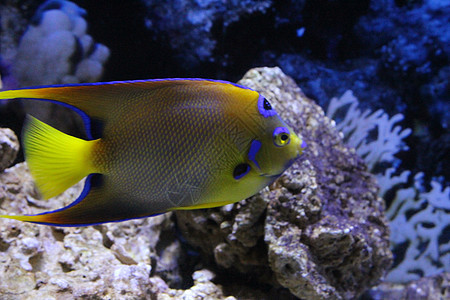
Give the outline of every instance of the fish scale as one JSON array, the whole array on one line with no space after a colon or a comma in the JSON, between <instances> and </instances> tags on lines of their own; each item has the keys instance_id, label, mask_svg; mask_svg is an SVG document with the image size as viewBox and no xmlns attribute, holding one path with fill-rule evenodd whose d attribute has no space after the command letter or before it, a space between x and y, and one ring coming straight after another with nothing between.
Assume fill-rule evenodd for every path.
<instances>
[{"instance_id":1,"label":"fish scale","mask_svg":"<svg viewBox=\"0 0 450 300\"><path fill-rule=\"evenodd\" d=\"M149 188L142 190L134 191L128 191L128 194L141 198L145 197L149 191L159 190L160 192L153 196L159 199L167 199L174 203L179 204L179 201L173 198L178 193L173 193L171 197L167 197L168 193L176 186L180 184L180 181L189 186L202 188L202 184L207 184L209 179L205 176L199 176L204 173L200 171L207 168L191 153L195 144L190 143L190 139L197 140L202 140L203 136L212 130L211 124L217 123L217 118L213 117L217 114L207 114L204 109L196 110L192 110L182 109L180 114L175 114L170 120L170 126L165 130L170 131L175 131L177 136L182 137L176 143L168 144L168 148L163 152L157 150L164 149L160 146L156 146L152 148L153 152L150 156L145 156L144 153L138 153L132 156L145 157L151 157L144 165L155 165L155 168L151 168L157 173L141 172L142 176L138 180L138 185L147 187ZM149 133L149 141L162 138L152 133L162 133L156 128L143 124L143 128L153 128ZM190 100L193 106L208 106L207 101L196 101ZM195 130L191 136L186 134L190 131L192 127L198 128L197 124L202 124L203 131ZM210 154L205 157L216 156L216 147L209 148L205 147ZM177 166L188 166L188 170L174 170L171 168ZM150 111L155 110L157 111L161 109L160 101L155 109L149 108ZM146 149L141 144L135 149ZM172 178L172 181L167 182L168 178ZM116 181L110 184L116 186ZM123 149L116 152L128 151ZM120 145L127 145L127 143L120 143ZM146 145L149 149L152 145ZM113 131L110 135L114 135ZM192 159L194 163L190 163Z\"/></svg>"}]
</instances>

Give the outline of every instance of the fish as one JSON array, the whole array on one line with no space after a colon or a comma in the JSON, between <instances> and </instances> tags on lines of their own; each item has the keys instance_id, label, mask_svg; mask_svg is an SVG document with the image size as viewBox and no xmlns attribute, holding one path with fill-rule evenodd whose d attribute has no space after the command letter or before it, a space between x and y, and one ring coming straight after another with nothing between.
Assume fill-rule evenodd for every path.
<instances>
[{"instance_id":1,"label":"fish","mask_svg":"<svg viewBox=\"0 0 450 300\"><path fill-rule=\"evenodd\" d=\"M51 102L70 108L82 116L87 138L83 139L69 135L29 115L25 121L23 132L23 143L25 158L37 188L44 199L55 197L84 178L84 187L79 197L66 207L34 215L1 215L0 217L40 224L59 226L86 226L154 216L171 211L210 208L237 202L255 194L280 176L302 153L307 145L281 118L266 98L252 89L233 83L217 80L190 78L161 79L107 82L51 86L0 91L0 99L25 99Z\"/></svg>"}]
</instances>

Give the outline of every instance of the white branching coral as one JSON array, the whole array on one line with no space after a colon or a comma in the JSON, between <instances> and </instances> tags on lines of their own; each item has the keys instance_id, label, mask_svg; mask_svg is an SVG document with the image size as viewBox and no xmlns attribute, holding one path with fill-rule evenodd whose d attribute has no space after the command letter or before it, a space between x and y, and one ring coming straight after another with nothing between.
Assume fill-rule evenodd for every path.
<instances>
[{"instance_id":1,"label":"white branching coral","mask_svg":"<svg viewBox=\"0 0 450 300\"><path fill-rule=\"evenodd\" d=\"M439 183L435 181L431 182L432 189L428 192L419 192L423 190L422 181L423 174L419 173L414 178L414 186L402 189L396 190L396 197L387 212L387 217L391 220L390 224L391 232L391 241L393 246L405 245L406 249L404 257L389 273L386 279L390 281L399 282L404 282L417 279L423 276L431 276L444 271L450 271L450 246L449 242L439 242L450 229L450 217L448 212L450 209L450 186L443 189ZM406 183L407 178L402 178L402 183ZM400 177L393 176L394 180Z\"/></svg>"},{"instance_id":2,"label":"white branching coral","mask_svg":"<svg viewBox=\"0 0 450 300\"><path fill-rule=\"evenodd\" d=\"M347 144L355 148L358 155L364 158L371 172L377 163L386 162L393 163L395 159L394 154L402 150L408 149L402 140L411 133L411 129L403 129L399 126L394 125L403 119L403 115L399 114L395 115L391 118L381 109L372 113L370 110L360 111L357 98L353 95L353 91L348 90L339 98L332 98L327 109L327 116L339 123L335 126L344 134L344 138ZM343 118L340 122L339 118L344 113Z\"/></svg>"},{"instance_id":3,"label":"white branching coral","mask_svg":"<svg viewBox=\"0 0 450 300\"><path fill-rule=\"evenodd\" d=\"M328 107L327 116L339 122L336 126L343 134L348 145L354 147L357 153L364 158L370 170L374 173L378 163L384 163L390 166L381 173L375 173L380 187L380 196L385 198L389 194L394 195L394 199L386 213L390 221L391 235L391 244L397 257L394 266L387 276L387 280L395 282L405 282L417 279L423 276L430 276L445 271L450 272L450 243L449 239L450 223L450 187L443 188L438 181L430 181L431 188L429 192L425 191L422 181L423 173L415 174L412 186L407 186L408 180L411 175L411 171L403 171L400 175L395 175L397 160L394 155L401 150L408 150L402 140L411 133L411 129L404 129L394 125L404 118L401 114L394 115L391 119L382 109L375 112L368 110L363 112L358 108L359 104L357 99L350 90L341 97L332 99Z\"/></svg>"}]
</instances>

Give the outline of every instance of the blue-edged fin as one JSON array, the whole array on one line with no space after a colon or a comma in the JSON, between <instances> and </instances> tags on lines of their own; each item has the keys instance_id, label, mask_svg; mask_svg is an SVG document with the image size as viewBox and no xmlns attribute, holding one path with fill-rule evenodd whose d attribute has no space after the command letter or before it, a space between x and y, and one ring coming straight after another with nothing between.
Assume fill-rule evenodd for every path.
<instances>
[{"instance_id":1,"label":"blue-edged fin","mask_svg":"<svg viewBox=\"0 0 450 300\"><path fill-rule=\"evenodd\" d=\"M158 79L156 80L147 80L125 81L91 83L83 84L60 85L43 87L37 87L13 90L0 91L0 99L17 99L15 98L30 99L47 100L68 106L80 113L85 113L90 117L103 121L107 121L111 116L111 110L125 101L139 101L153 99L162 99L154 93L166 88L185 85L189 86L196 82L200 84L208 84L211 86L229 86L223 83L214 81L195 79Z\"/></svg>"},{"instance_id":2,"label":"blue-edged fin","mask_svg":"<svg viewBox=\"0 0 450 300\"><path fill-rule=\"evenodd\" d=\"M1 218L6 218L35 223L57 226L83 226L94 225L109 222L121 221L125 220L153 216L164 212L143 211L138 205L133 205L132 201L120 196L110 194L110 188L101 180L97 180L104 175L98 174L91 174L87 177L84 189L78 198L71 204L63 208L53 211L35 215L16 216L0 215Z\"/></svg>"},{"instance_id":3,"label":"blue-edged fin","mask_svg":"<svg viewBox=\"0 0 450 300\"><path fill-rule=\"evenodd\" d=\"M23 140L25 156L27 162L31 173L42 196L47 199L57 195L61 193L78 182L89 174L98 172L93 163L93 151L95 146L100 140L87 141L66 134L44 123L33 117L28 116L24 127Z\"/></svg>"},{"instance_id":4,"label":"blue-edged fin","mask_svg":"<svg viewBox=\"0 0 450 300\"><path fill-rule=\"evenodd\" d=\"M111 112L113 108L119 106L125 101L134 101L163 100L159 92L170 87L172 93L185 93L186 89L180 89L174 88L184 86L193 91L192 86L196 84L204 86L209 86L215 92L221 88L229 92L231 84L237 88L236 92L248 94L249 89L238 85L225 82L192 78L173 78L169 79L141 80L106 82L38 87L4 91L0 91L0 99L14 99L18 98L47 100L68 106L80 113L86 113L89 117L103 121L108 121L111 116Z\"/></svg>"}]
</instances>

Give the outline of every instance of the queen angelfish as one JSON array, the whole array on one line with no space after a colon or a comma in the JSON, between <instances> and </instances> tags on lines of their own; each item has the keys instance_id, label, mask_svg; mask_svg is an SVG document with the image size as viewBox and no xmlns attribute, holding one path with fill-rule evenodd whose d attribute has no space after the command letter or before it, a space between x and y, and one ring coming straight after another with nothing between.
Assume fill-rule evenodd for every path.
<instances>
[{"instance_id":1,"label":"queen angelfish","mask_svg":"<svg viewBox=\"0 0 450 300\"><path fill-rule=\"evenodd\" d=\"M25 157L37 187L45 199L58 195L87 176L82 193L72 204L60 209L35 215L15 216L4 215L0 217L36 223L61 226L80 226L152 216L169 211L216 207L239 201L253 195L276 179L303 151L305 144L279 116L268 101L256 91L233 83L200 79L164 79L157 80L114 82L30 88L0 92L0 99L24 98L49 101L71 108L83 117L88 140L80 139L66 134L34 118L29 116L24 127L23 140ZM91 129L98 123L102 124L100 138L93 138Z\"/></svg>"}]
</instances>

